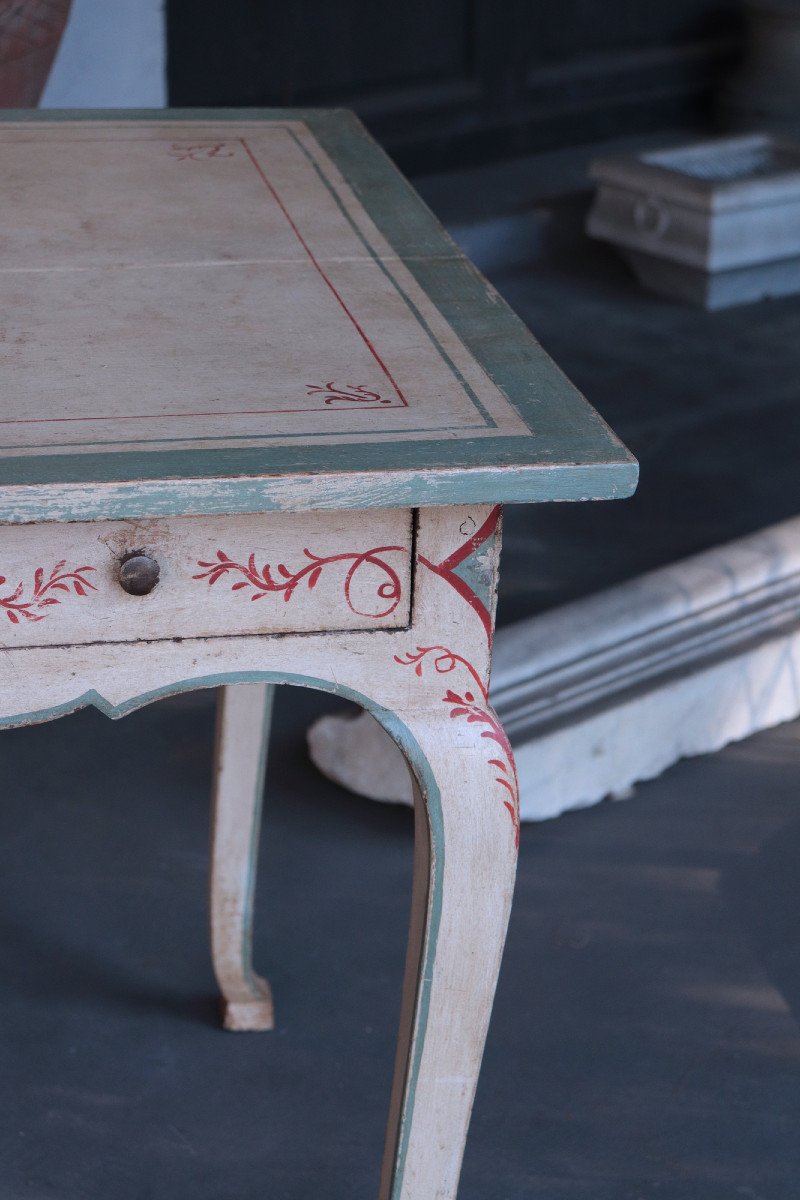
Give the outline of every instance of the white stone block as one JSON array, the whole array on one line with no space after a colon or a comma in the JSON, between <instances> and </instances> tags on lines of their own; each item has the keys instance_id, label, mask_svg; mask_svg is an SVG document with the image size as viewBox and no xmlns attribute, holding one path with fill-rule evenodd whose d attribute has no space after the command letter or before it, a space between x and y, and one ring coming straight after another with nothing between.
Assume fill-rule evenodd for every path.
<instances>
[{"instance_id":1,"label":"white stone block","mask_svg":"<svg viewBox=\"0 0 800 1200\"><path fill-rule=\"evenodd\" d=\"M641 281L654 291L714 309L764 298L800 292L800 144L764 134L710 140L699 144L593 161L589 173L597 182L597 195L586 226L590 235L617 245Z\"/></svg>"}]
</instances>

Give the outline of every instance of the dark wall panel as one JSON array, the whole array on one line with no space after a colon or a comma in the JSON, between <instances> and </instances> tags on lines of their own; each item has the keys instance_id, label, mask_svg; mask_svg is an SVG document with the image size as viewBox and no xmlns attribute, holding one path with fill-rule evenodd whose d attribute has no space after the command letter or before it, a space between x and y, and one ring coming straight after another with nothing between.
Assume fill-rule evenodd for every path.
<instances>
[{"instance_id":1,"label":"dark wall panel","mask_svg":"<svg viewBox=\"0 0 800 1200\"><path fill-rule=\"evenodd\" d=\"M701 121L719 76L732 68L741 36L740 5L734 0L414 0L386 4L379 0L301 0L281 5L252 0L166 0L170 103L181 106L332 104L353 107L406 170L422 171L670 125L688 127Z\"/></svg>"},{"instance_id":2,"label":"dark wall panel","mask_svg":"<svg viewBox=\"0 0 800 1200\"><path fill-rule=\"evenodd\" d=\"M223 6L214 0L168 0L167 11L170 98L173 104L311 104L387 90L466 77L470 68L471 24L464 0L413 0L390 6L373 0L301 0L281 6L248 0L228 0Z\"/></svg>"}]
</instances>

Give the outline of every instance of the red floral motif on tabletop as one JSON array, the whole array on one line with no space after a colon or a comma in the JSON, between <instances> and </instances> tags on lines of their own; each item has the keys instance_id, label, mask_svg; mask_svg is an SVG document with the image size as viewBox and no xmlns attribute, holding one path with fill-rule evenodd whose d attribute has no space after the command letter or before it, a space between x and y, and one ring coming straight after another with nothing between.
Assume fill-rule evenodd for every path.
<instances>
[{"instance_id":1,"label":"red floral motif on tabletop","mask_svg":"<svg viewBox=\"0 0 800 1200\"><path fill-rule=\"evenodd\" d=\"M209 142L207 143L173 143L169 151L170 155L180 161L201 161L209 159L230 157L234 156L234 151L226 142Z\"/></svg>"},{"instance_id":2,"label":"red floral motif on tabletop","mask_svg":"<svg viewBox=\"0 0 800 1200\"><path fill-rule=\"evenodd\" d=\"M392 401L390 397L382 398L379 393L370 390L364 385L348 385L344 387L337 387L332 381L324 384L307 384L307 395L325 394L324 404L332 405L342 401L364 404L390 405Z\"/></svg>"},{"instance_id":3,"label":"red floral motif on tabletop","mask_svg":"<svg viewBox=\"0 0 800 1200\"><path fill-rule=\"evenodd\" d=\"M310 591L316 586L325 568L337 563L350 563L343 582L345 599L351 611L357 615L375 619L385 618L395 611L400 601L402 589L401 580L397 573L381 556L393 552L406 552L406 547L399 546L380 546L366 551L341 553L327 556L319 556L304 548L303 553L309 561L293 573L283 562L275 566L276 578L269 563L259 569L252 553L245 564L234 561L222 550L216 551L216 561L198 561L197 565L206 569L192 578L200 580L207 579L210 587L224 576L231 578L239 577L232 584L231 590L253 589L249 597L252 601L263 599L268 593L282 593L284 600L288 602L301 582L305 580ZM385 578L376 586L376 599L381 602L379 611L364 612L353 603L352 588L357 574L366 567L376 568Z\"/></svg>"},{"instance_id":4,"label":"red floral motif on tabletop","mask_svg":"<svg viewBox=\"0 0 800 1200\"><path fill-rule=\"evenodd\" d=\"M515 846L519 846L520 821L519 814L519 784L512 750L507 735L489 706L488 692L478 673L470 662L446 646L417 646L416 652L394 657L396 662L402 665L413 665L417 676L422 677L424 664L431 660L437 673L448 674L460 668L466 671L474 683L474 690L470 687L459 692L448 688L441 700L450 706L450 719L464 719L471 724L482 724L487 727L481 732L481 737L498 744L503 757L488 758L488 764L501 772L494 779L503 789L503 804L510 814L515 834Z\"/></svg>"},{"instance_id":5,"label":"red floral motif on tabletop","mask_svg":"<svg viewBox=\"0 0 800 1200\"><path fill-rule=\"evenodd\" d=\"M66 560L62 560L54 566L49 575L45 577L44 568L38 567L34 573L33 592L26 598L24 582L20 582L8 596L0 596L0 606L12 623L18 624L21 618L30 621L38 621L43 619L48 613L39 611L61 603L63 597L52 594L57 592L70 594L72 592L82 597L97 589L85 576L88 572L93 572L96 568L89 566L82 566L66 571ZM0 587L6 583L6 576L0 576Z\"/></svg>"}]
</instances>

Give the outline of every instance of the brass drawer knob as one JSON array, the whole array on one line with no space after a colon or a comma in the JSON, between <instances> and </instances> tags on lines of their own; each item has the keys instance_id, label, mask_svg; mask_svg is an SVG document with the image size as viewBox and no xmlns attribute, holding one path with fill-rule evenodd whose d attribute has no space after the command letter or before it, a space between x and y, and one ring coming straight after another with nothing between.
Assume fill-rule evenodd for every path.
<instances>
[{"instance_id":1,"label":"brass drawer knob","mask_svg":"<svg viewBox=\"0 0 800 1200\"><path fill-rule=\"evenodd\" d=\"M121 586L128 594L140 596L150 593L158 583L160 572L159 564L152 556L139 552L132 552L124 557L120 565L118 577Z\"/></svg>"}]
</instances>

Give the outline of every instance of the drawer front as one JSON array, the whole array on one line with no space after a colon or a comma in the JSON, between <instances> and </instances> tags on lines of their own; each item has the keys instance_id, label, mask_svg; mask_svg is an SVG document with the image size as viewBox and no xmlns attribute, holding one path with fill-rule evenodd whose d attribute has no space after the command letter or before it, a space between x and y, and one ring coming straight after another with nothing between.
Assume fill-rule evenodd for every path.
<instances>
[{"instance_id":1,"label":"drawer front","mask_svg":"<svg viewBox=\"0 0 800 1200\"><path fill-rule=\"evenodd\" d=\"M412 522L409 509L364 512L242 515L218 517L187 517L158 520L52 524L0 528L0 646L7 648L78 643L403 627L409 622ZM157 581L146 594L128 594L120 580L122 574L129 587L147 588Z\"/></svg>"}]
</instances>

